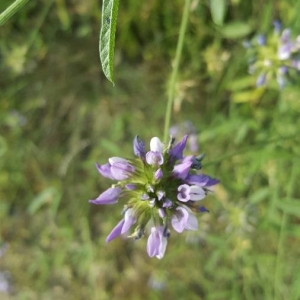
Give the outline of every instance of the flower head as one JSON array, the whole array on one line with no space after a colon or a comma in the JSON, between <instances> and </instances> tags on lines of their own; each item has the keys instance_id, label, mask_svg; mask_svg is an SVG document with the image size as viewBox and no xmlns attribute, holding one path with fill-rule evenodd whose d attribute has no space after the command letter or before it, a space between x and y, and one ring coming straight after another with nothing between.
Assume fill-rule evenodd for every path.
<instances>
[{"instance_id":1,"label":"flower head","mask_svg":"<svg viewBox=\"0 0 300 300\"><path fill-rule=\"evenodd\" d=\"M153 137L150 142L150 150L146 152L144 143L136 137L133 143L133 147L136 158L130 160L118 157L109 158L108 163L103 165L96 164L97 169L102 176L118 181L90 203L96 204L114 204L120 201L125 200L122 220L112 229L106 240L108 242L129 231L134 224L135 228L130 237L140 239L147 230L147 225L150 220L152 225L147 244L147 252L150 257L156 257L160 259L164 256L171 228L180 233L186 230L197 230L198 222L194 212L207 212L208 210L198 204L211 190L211 186L217 184L218 180L197 172L201 167L202 156L188 156L184 157L183 152L187 142L188 136L184 136L182 140L173 146L173 139L166 148L158 137Z\"/></svg>"},{"instance_id":2,"label":"flower head","mask_svg":"<svg viewBox=\"0 0 300 300\"><path fill-rule=\"evenodd\" d=\"M279 87L281 90L294 76L298 75L298 71L300 70L300 40L299 35L295 40L292 36L292 33L290 29L282 29L281 23L278 21L273 22L274 28L274 34L268 36L260 34L254 37L252 41L247 41L243 44L247 50L249 58L249 73L256 75L256 86L260 87L268 85L275 78Z\"/></svg>"}]
</instances>

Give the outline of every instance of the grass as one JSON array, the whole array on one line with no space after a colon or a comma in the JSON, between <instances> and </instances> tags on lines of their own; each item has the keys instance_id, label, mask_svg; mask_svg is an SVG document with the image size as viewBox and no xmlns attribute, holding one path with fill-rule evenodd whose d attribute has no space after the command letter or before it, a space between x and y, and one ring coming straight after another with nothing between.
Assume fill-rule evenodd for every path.
<instances>
[{"instance_id":1,"label":"grass","mask_svg":"<svg viewBox=\"0 0 300 300\"><path fill-rule=\"evenodd\" d=\"M146 238L136 242L121 238L105 245L105 237L120 218L121 206L92 207L87 200L95 197L111 183L99 177L94 162L104 163L109 156L132 156L132 139L138 133L145 141L156 135L162 138L167 95L166 90L176 46L183 5L181 1L161 2L154 0L146 3L131 1L120 3L116 50L115 88L101 74L98 52L98 40L100 17L98 2L90 0L68 3L61 1L50 7L38 8L30 2L0 29L1 76L0 113L0 242L9 246L0 261L0 272L9 271L12 289L10 294L0 293L2 299L181 299L185 298L214 300L231 299L276 299L296 300L300 298L299 237L299 159L299 89L297 85L279 92L275 87L259 90L246 84L246 88L233 85L242 79L250 81L241 43L243 38L224 37L222 31L232 21L242 21L251 25L251 33L262 29L272 31L271 22L274 17L280 17L296 34L299 27L292 1L267 1L264 7L254 1L232 1L228 8L224 24L217 26L212 22L209 7L196 1L190 14L181 63L175 89L177 103L171 124L191 120L197 129L201 153L205 151L204 172L220 179L221 183L212 195L203 201L211 213L199 215L200 231L178 235L173 231L164 260L150 259L145 252ZM249 101L238 103L241 91L249 91Z\"/></svg>"}]
</instances>

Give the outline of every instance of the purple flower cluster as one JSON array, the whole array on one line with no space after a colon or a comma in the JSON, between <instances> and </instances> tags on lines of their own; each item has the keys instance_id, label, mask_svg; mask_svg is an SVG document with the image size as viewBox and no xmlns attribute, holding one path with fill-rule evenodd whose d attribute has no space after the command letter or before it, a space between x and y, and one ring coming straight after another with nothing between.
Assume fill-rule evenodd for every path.
<instances>
[{"instance_id":1,"label":"purple flower cluster","mask_svg":"<svg viewBox=\"0 0 300 300\"><path fill-rule=\"evenodd\" d=\"M274 27L274 32L273 36L258 35L254 40L245 42L244 45L248 50L250 55L249 64L249 70L250 74L257 74L256 85L258 87L263 86L270 82L275 75L279 88L283 88L287 83L292 75L300 71L300 36L296 36L296 40L292 38L290 29L286 29L282 30L280 22L276 21L273 23Z\"/></svg>"},{"instance_id":2,"label":"purple flower cluster","mask_svg":"<svg viewBox=\"0 0 300 300\"><path fill-rule=\"evenodd\" d=\"M202 157L190 156L183 157L183 152L187 142L187 135L175 146L173 138L166 148L158 137L153 137L150 142L150 151L146 151L144 142L135 137L133 144L133 148L136 158L130 160L118 157L109 158L108 163L103 165L95 164L101 175L117 182L93 200L89 201L94 204L115 204L121 199L125 201L122 220L116 225L105 240L109 242L120 235L128 232L131 227L135 224L135 231L129 236L139 240L144 235L146 227L150 227L150 233L147 244L147 252L150 257L156 257L160 259L164 256L171 228L180 233L186 230L197 230L198 222L194 212L208 211L205 207L199 205L199 201L205 198L207 194L219 181L199 172Z\"/></svg>"}]
</instances>

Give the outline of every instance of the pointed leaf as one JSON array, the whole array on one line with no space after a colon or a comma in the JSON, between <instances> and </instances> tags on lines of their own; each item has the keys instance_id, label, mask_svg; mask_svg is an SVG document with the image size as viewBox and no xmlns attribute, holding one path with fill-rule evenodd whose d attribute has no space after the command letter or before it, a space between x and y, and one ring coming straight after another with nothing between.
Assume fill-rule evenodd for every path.
<instances>
[{"instance_id":1,"label":"pointed leaf","mask_svg":"<svg viewBox=\"0 0 300 300\"><path fill-rule=\"evenodd\" d=\"M223 25L224 20L227 8L226 1L224 0L211 0L210 3L210 7L212 18L214 23L218 25Z\"/></svg>"},{"instance_id":2,"label":"pointed leaf","mask_svg":"<svg viewBox=\"0 0 300 300\"><path fill-rule=\"evenodd\" d=\"M110 81L114 84L114 78L113 65L114 55L115 37L117 17L118 10L119 0L103 0L102 11L102 21L100 34L99 47L100 58L102 66L103 71L105 75L108 79Z\"/></svg>"}]
</instances>

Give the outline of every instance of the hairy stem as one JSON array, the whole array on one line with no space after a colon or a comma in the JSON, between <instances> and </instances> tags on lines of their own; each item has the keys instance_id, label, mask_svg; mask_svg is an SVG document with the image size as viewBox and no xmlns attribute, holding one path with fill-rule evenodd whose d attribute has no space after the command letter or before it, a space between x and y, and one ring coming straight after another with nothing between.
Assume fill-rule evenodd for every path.
<instances>
[{"instance_id":1,"label":"hairy stem","mask_svg":"<svg viewBox=\"0 0 300 300\"><path fill-rule=\"evenodd\" d=\"M164 142L167 143L168 141L168 133L170 125L172 108L174 99L174 94L177 75L183 46L185 33L186 32L187 22L189 14L191 2L191 0L185 0L185 3L183 15L181 21L180 30L177 44L175 57L173 65L173 69L171 74L170 83L168 87L168 99L165 117L164 136Z\"/></svg>"},{"instance_id":2,"label":"hairy stem","mask_svg":"<svg viewBox=\"0 0 300 300\"><path fill-rule=\"evenodd\" d=\"M0 26L2 25L10 18L22 7L30 0L17 0L14 2L8 7L0 14Z\"/></svg>"}]
</instances>

